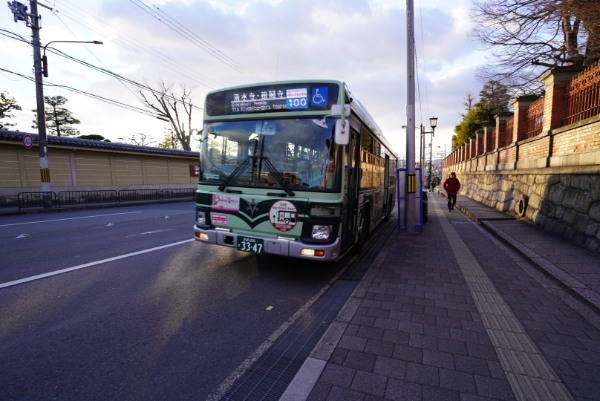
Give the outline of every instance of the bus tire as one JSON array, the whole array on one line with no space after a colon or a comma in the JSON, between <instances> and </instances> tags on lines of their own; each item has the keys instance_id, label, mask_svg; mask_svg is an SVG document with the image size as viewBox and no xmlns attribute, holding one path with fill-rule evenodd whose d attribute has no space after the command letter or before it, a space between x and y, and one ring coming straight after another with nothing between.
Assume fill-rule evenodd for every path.
<instances>
[{"instance_id":1,"label":"bus tire","mask_svg":"<svg viewBox=\"0 0 600 401\"><path fill-rule=\"evenodd\" d=\"M383 220L385 222L389 221L389 220L391 216L393 207L392 202L392 200L391 195L386 205L386 208Z\"/></svg>"},{"instance_id":2,"label":"bus tire","mask_svg":"<svg viewBox=\"0 0 600 401\"><path fill-rule=\"evenodd\" d=\"M362 214L361 212L361 217L359 229L359 235L356 243L354 248L357 254L361 252L367 240L369 234L370 228L370 218L369 211L367 208Z\"/></svg>"}]
</instances>

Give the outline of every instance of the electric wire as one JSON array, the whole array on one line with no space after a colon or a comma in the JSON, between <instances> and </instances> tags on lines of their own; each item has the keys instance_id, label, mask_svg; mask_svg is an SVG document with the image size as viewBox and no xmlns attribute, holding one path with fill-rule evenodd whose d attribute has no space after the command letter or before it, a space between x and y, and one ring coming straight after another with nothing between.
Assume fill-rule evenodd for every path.
<instances>
[{"instance_id":1,"label":"electric wire","mask_svg":"<svg viewBox=\"0 0 600 401\"><path fill-rule=\"evenodd\" d=\"M163 96L172 100L180 102L198 110L203 110L203 108L195 105L190 102L183 102L179 99L176 99L170 95L156 90L146 85L130 79L116 73L105 68L99 67L92 64L69 55L66 53L52 47L47 47L46 51L62 57L109 76L115 78L121 82L125 82L142 90L148 91L156 95ZM26 43L31 46L32 45L30 41L15 33L0 28L0 35L2 35Z\"/></svg>"},{"instance_id":2,"label":"electric wire","mask_svg":"<svg viewBox=\"0 0 600 401\"><path fill-rule=\"evenodd\" d=\"M55 87L63 89L70 91L110 104L123 108L128 110L137 112L141 114L159 119L162 119L162 117L156 114L150 112L149 110L130 105L113 99L111 99L75 88L66 85L53 83L46 80L43 84L46 87ZM35 83L35 78L27 75L16 72L0 67L0 71L3 72L15 75Z\"/></svg>"},{"instance_id":3,"label":"electric wire","mask_svg":"<svg viewBox=\"0 0 600 401\"><path fill-rule=\"evenodd\" d=\"M190 81L197 83L210 89L215 89L217 85L214 81L195 70L190 69L180 62L166 55L147 46L142 42L129 35L114 30L113 25L93 15L86 14L83 10L67 0L61 0L61 7L52 11L57 17L59 13L74 24L75 24L98 35L103 38L110 37L110 41L127 51L140 56L149 60L149 62L159 64ZM114 31L117 34L109 34Z\"/></svg>"}]
</instances>

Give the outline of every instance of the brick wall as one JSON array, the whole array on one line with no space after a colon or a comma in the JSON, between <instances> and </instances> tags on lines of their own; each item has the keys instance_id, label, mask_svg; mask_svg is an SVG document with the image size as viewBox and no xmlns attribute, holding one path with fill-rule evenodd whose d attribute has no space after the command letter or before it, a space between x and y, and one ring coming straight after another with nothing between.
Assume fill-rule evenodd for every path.
<instances>
[{"instance_id":1,"label":"brick wall","mask_svg":"<svg viewBox=\"0 0 600 401\"><path fill-rule=\"evenodd\" d=\"M579 113L572 106L568 97L570 93L577 93L577 101L581 103L581 80L578 81L577 92L569 86L572 79L577 79L581 69L565 68L550 71L542 76L546 89L544 98L522 97L514 101L514 115L497 115L495 131L484 129L484 135L489 135L480 143L480 136L456 150L444 160L445 171L457 171L463 183L461 194L554 232L592 250L600 252L600 114L577 120ZM586 111L600 104L600 91L595 90L585 97ZM600 63L593 67L599 71L592 75L596 81L587 80L598 86L597 78L600 74ZM488 147L486 143L494 138L494 146ZM515 207L524 202L526 206L522 209ZM474 152L475 147L483 152Z\"/></svg>"}]
</instances>

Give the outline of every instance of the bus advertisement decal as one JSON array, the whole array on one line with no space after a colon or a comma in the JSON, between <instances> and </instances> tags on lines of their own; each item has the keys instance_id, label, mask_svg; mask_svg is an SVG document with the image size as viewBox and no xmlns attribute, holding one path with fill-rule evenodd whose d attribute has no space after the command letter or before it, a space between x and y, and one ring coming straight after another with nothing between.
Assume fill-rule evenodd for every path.
<instances>
[{"instance_id":1,"label":"bus advertisement decal","mask_svg":"<svg viewBox=\"0 0 600 401\"><path fill-rule=\"evenodd\" d=\"M238 212L240 205L240 197L233 195L228 195L212 194L212 208L215 210L227 211L232 212Z\"/></svg>"},{"instance_id":2,"label":"bus advertisement decal","mask_svg":"<svg viewBox=\"0 0 600 401\"><path fill-rule=\"evenodd\" d=\"M216 225L227 225L228 221L228 219L226 215L218 214L212 214L211 219L212 223Z\"/></svg>"},{"instance_id":3,"label":"bus advertisement decal","mask_svg":"<svg viewBox=\"0 0 600 401\"><path fill-rule=\"evenodd\" d=\"M285 200L281 200L274 203L271 207L269 215L272 226L277 230L283 232L287 232L291 230L296 226L298 218L298 212L294 204Z\"/></svg>"}]
</instances>

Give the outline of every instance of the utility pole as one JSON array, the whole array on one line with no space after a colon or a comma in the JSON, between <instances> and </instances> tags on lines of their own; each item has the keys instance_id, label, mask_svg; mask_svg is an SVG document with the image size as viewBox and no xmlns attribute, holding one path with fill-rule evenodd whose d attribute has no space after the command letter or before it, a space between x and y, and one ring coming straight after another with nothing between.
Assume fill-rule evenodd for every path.
<instances>
[{"instance_id":1,"label":"utility pole","mask_svg":"<svg viewBox=\"0 0 600 401\"><path fill-rule=\"evenodd\" d=\"M34 66L34 73L36 93L36 105L38 129L38 140L40 163L41 191L47 193L51 192L46 128L45 119L43 90L42 71L41 45L39 32L41 28L41 18L38 13L38 5L37 0L30 0L31 13L28 13L27 6L17 1L8 2L9 8L13 14L15 22L22 21L26 23L26 26L31 28L32 32L32 42ZM51 197L44 197L44 204L51 207Z\"/></svg>"},{"instance_id":2,"label":"utility pole","mask_svg":"<svg viewBox=\"0 0 600 401\"><path fill-rule=\"evenodd\" d=\"M40 18L37 9L37 0L30 0L31 14L32 43L34 63L34 71L36 92L38 135L38 141L40 162L41 192L51 192L51 183L48 156L47 136L46 129L44 106L43 84L42 77L41 46L39 33L40 29Z\"/></svg>"},{"instance_id":3,"label":"utility pole","mask_svg":"<svg viewBox=\"0 0 600 401\"><path fill-rule=\"evenodd\" d=\"M407 106L406 157L406 205L405 210L406 232L413 235L416 231L416 194L415 155L415 71L414 55L415 53L414 28L414 7L413 0L406 0L407 27Z\"/></svg>"}]
</instances>

